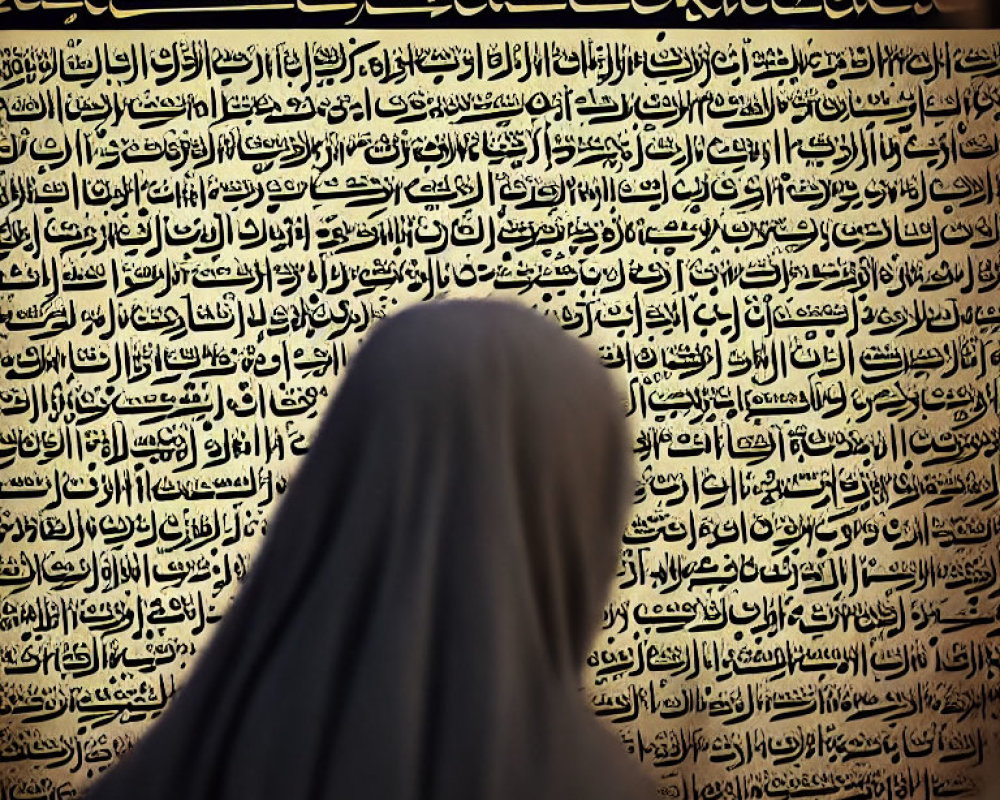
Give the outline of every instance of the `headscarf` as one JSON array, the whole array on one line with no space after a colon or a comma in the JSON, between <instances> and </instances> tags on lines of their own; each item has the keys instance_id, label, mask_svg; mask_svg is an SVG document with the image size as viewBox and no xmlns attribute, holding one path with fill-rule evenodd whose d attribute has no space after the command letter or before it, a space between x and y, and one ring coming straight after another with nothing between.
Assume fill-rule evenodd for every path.
<instances>
[{"instance_id":1,"label":"headscarf","mask_svg":"<svg viewBox=\"0 0 1000 800\"><path fill-rule=\"evenodd\" d=\"M482 800L652 798L654 786L588 709L580 688L580 671L615 569L632 476L622 409L597 358L559 326L526 308L494 301L446 301L412 307L378 323L354 360L279 506L249 577L176 697L132 751L98 781L88 800L361 800Z\"/></svg>"}]
</instances>

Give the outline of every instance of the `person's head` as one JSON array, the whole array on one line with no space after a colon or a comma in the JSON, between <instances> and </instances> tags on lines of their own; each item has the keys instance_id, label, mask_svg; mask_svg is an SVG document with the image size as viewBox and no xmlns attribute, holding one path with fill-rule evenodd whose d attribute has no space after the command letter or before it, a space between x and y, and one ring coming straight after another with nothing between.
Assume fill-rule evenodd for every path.
<instances>
[{"instance_id":1,"label":"person's head","mask_svg":"<svg viewBox=\"0 0 1000 800\"><path fill-rule=\"evenodd\" d=\"M401 527L429 538L439 535L419 520L429 513L441 535L442 580L447 583L449 571L480 573L477 579L501 592L496 602L510 602L511 591L528 592L541 613L544 636L559 660L578 667L591 626L599 620L599 604L613 574L631 475L623 412L604 368L582 343L536 312L512 304L487 301L448 301L411 307L382 322L361 349L337 395L339 421L355 450L346 460L360 468L368 454L377 454L372 469L381 475L386 498L406 520ZM386 540L383 546L417 550L419 543ZM529 576L516 572L525 564L530 566ZM445 507L431 509L434 499Z\"/></svg>"}]
</instances>

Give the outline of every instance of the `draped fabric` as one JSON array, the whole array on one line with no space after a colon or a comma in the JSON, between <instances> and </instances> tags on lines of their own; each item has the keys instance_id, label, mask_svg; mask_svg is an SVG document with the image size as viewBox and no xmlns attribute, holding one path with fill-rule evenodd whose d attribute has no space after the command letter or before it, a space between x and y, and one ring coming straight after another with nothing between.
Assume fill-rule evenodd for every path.
<instances>
[{"instance_id":1,"label":"draped fabric","mask_svg":"<svg viewBox=\"0 0 1000 800\"><path fill-rule=\"evenodd\" d=\"M296 800L300 798L477 800L653 798L656 788L589 711L579 687L580 670L614 573L631 483L630 461L621 406L601 365L579 341L530 309L491 301L447 301L412 307L380 322L355 358L285 494L244 586L176 697L135 748L97 782L88 800Z\"/></svg>"}]
</instances>

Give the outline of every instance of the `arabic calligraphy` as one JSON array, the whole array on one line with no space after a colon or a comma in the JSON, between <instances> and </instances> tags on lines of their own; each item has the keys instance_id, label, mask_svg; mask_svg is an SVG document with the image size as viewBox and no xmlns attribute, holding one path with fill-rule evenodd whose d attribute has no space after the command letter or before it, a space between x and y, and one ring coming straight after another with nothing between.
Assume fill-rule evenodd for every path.
<instances>
[{"instance_id":1,"label":"arabic calligraphy","mask_svg":"<svg viewBox=\"0 0 1000 800\"><path fill-rule=\"evenodd\" d=\"M450 296L503 296L534 306L589 343L619 384L632 430L637 473L634 515L624 531L616 588L584 668L584 693L633 756L657 769L665 796L693 800L780 798L942 800L976 787L975 771L1000 746L1000 160L1000 42L995 33L799 31L785 37L700 31L450 33L447 45L419 45L403 32L162 32L42 33L30 44L0 41L0 717L0 798L70 798L130 747L171 698L240 584L342 372L373 323L404 306ZM693 14L728 13L751 4L686 3ZM795 4L797 13L832 13L846 3ZM126 14L120 5L87 3L87 13Z\"/></svg>"}]
</instances>

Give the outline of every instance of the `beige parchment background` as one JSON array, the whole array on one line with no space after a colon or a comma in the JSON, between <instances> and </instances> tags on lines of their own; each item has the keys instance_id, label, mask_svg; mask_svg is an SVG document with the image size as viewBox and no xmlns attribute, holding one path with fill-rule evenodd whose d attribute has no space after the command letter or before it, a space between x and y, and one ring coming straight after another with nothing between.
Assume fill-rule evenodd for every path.
<instances>
[{"instance_id":1,"label":"beige parchment background","mask_svg":"<svg viewBox=\"0 0 1000 800\"><path fill-rule=\"evenodd\" d=\"M180 684L239 583L343 369L374 321L411 303L492 293L540 308L586 339L614 372L636 436L636 515L624 535L621 570L580 686L632 754L659 777L663 797L938 797L974 787L980 755L995 752L998 703L997 489L1000 370L997 162L1000 42L995 32L674 31L396 32L197 31L0 34L0 715L0 782L8 796L70 797L130 746ZM133 74L128 61L142 51L146 66Z\"/></svg>"}]
</instances>

